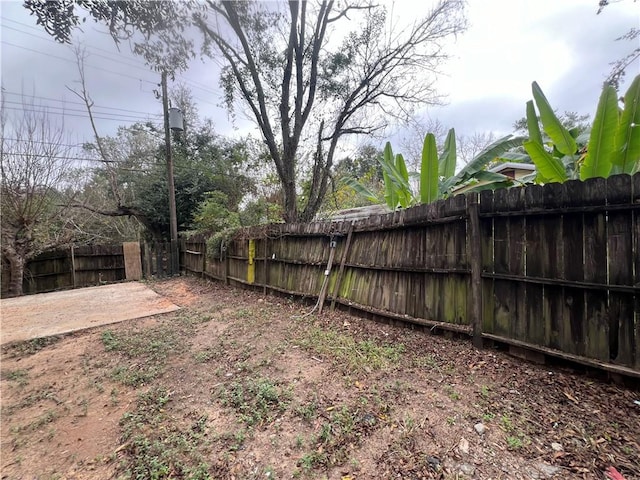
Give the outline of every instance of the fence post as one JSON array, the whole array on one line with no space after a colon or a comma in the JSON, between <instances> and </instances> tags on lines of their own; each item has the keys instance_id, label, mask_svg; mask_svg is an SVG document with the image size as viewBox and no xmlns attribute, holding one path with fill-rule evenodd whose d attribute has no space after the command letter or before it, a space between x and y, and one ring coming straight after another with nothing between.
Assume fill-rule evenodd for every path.
<instances>
[{"instance_id":1,"label":"fence post","mask_svg":"<svg viewBox=\"0 0 640 480\"><path fill-rule=\"evenodd\" d=\"M354 226L355 221L352 221L349 227L346 241L341 260L338 275L334 287L332 296L331 307L331 311L335 310L335 305L337 297L338 297L344 270L346 260L348 256L349 249L351 244Z\"/></svg>"},{"instance_id":2,"label":"fence post","mask_svg":"<svg viewBox=\"0 0 640 480\"><path fill-rule=\"evenodd\" d=\"M223 262L224 260L224 280L226 285L230 285L229 278L229 259L228 255L229 245L226 245L224 249L222 254L224 255Z\"/></svg>"},{"instance_id":3,"label":"fence post","mask_svg":"<svg viewBox=\"0 0 640 480\"><path fill-rule=\"evenodd\" d=\"M263 241L264 241L264 250L263 254L264 262L263 269L264 267L263 278L263 295L267 295L268 273L268 235L265 233Z\"/></svg>"},{"instance_id":4,"label":"fence post","mask_svg":"<svg viewBox=\"0 0 640 480\"><path fill-rule=\"evenodd\" d=\"M478 194L474 193L466 196L467 200L467 213L469 220L469 228L467 233L468 251L470 261L471 273L471 322L473 329L473 343L475 347L482 348L483 344L482 335L482 264L482 254L478 208Z\"/></svg>"},{"instance_id":5,"label":"fence post","mask_svg":"<svg viewBox=\"0 0 640 480\"><path fill-rule=\"evenodd\" d=\"M247 283L251 284L255 283L255 260L256 252L255 239L249 239L248 244L248 256L247 279Z\"/></svg>"},{"instance_id":6,"label":"fence post","mask_svg":"<svg viewBox=\"0 0 640 480\"><path fill-rule=\"evenodd\" d=\"M73 288L76 288L76 273L75 260L74 249L74 245L72 244L70 248L71 259L72 277L72 284Z\"/></svg>"},{"instance_id":7,"label":"fence post","mask_svg":"<svg viewBox=\"0 0 640 480\"><path fill-rule=\"evenodd\" d=\"M201 243L202 249L202 271L201 276L203 279L206 275L207 259L207 246L206 241L203 240L202 245Z\"/></svg>"}]
</instances>

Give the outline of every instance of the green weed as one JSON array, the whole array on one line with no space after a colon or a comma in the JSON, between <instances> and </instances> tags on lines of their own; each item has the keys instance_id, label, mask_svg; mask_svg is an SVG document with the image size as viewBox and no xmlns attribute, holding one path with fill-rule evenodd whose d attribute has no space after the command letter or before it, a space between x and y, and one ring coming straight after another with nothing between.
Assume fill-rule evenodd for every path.
<instances>
[{"instance_id":1,"label":"green weed","mask_svg":"<svg viewBox=\"0 0 640 480\"><path fill-rule=\"evenodd\" d=\"M242 382L235 382L227 388L223 388L218 392L223 405L233 408L237 413L241 421L250 426L269 424L278 416L284 413L288 407L291 399L291 391L268 379L262 378L256 379L248 379Z\"/></svg>"},{"instance_id":2,"label":"green weed","mask_svg":"<svg viewBox=\"0 0 640 480\"><path fill-rule=\"evenodd\" d=\"M203 420L199 419L192 427L183 430L175 424L174 418L167 413L170 396L166 389L159 387L154 387L139 396L136 409L123 415L120 422L123 434L126 457L120 467L125 477L142 479L183 478L198 480L212 479L204 455L198 452L206 449L206 438L204 434Z\"/></svg>"},{"instance_id":3,"label":"green weed","mask_svg":"<svg viewBox=\"0 0 640 480\"><path fill-rule=\"evenodd\" d=\"M318 404L314 401L301 405L297 406L295 410L296 415L303 419L305 422L310 422L316 418L318 411Z\"/></svg>"},{"instance_id":4,"label":"green weed","mask_svg":"<svg viewBox=\"0 0 640 480\"><path fill-rule=\"evenodd\" d=\"M507 441L507 445L510 450L515 450L519 449L523 447L523 443L521 439L517 437L512 436L508 436L506 440Z\"/></svg>"},{"instance_id":5,"label":"green weed","mask_svg":"<svg viewBox=\"0 0 640 480\"><path fill-rule=\"evenodd\" d=\"M331 407L327 410L329 418L319 426L318 433L314 435L310 442L314 452L303 457L298 464L305 470L310 466L316 468L321 466L326 467L345 464L349 457L349 449L360 444L363 438L375 430L381 423L380 417L374 412L368 412L345 405L335 408Z\"/></svg>"},{"instance_id":6,"label":"green weed","mask_svg":"<svg viewBox=\"0 0 640 480\"><path fill-rule=\"evenodd\" d=\"M47 347L56 343L63 339L65 335L55 335L53 336L45 337L17 343L6 347L6 350L11 357L32 355ZM2 351L5 351L4 347Z\"/></svg>"},{"instance_id":7,"label":"green weed","mask_svg":"<svg viewBox=\"0 0 640 480\"><path fill-rule=\"evenodd\" d=\"M210 348L208 348L194 353L193 358L198 363L205 363L210 361L217 357L219 353Z\"/></svg>"},{"instance_id":8,"label":"green weed","mask_svg":"<svg viewBox=\"0 0 640 480\"><path fill-rule=\"evenodd\" d=\"M453 387L450 385L445 386L445 390L450 399L456 401L460 400L461 397L459 393L455 391Z\"/></svg>"},{"instance_id":9,"label":"green weed","mask_svg":"<svg viewBox=\"0 0 640 480\"><path fill-rule=\"evenodd\" d=\"M20 387L24 387L29 383L28 378L28 374L27 370L21 369L17 369L15 370L8 370L2 371L0 375L2 379L16 382Z\"/></svg>"},{"instance_id":10,"label":"green weed","mask_svg":"<svg viewBox=\"0 0 640 480\"><path fill-rule=\"evenodd\" d=\"M489 387L485 385L482 385L481 388L480 394L483 399L488 399L489 397Z\"/></svg>"},{"instance_id":11,"label":"green weed","mask_svg":"<svg viewBox=\"0 0 640 480\"><path fill-rule=\"evenodd\" d=\"M343 364L344 368L352 371L361 371L380 370L389 367L398 363L405 348L403 344L391 345L382 345L371 339L357 341L351 336L317 328L311 328L299 342L301 346L319 354L333 357L337 363Z\"/></svg>"},{"instance_id":12,"label":"green weed","mask_svg":"<svg viewBox=\"0 0 640 480\"><path fill-rule=\"evenodd\" d=\"M16 410L21 409L28 408L36 404L45 400L50 400L58 404L62 403L57 397L52 385L48 385L38 390L32 392L14 405L3 407L3 414L10 415Z\"/></svg>"},{"instance_id":13,"label":"green weed","mask_svg":"<svg viewBox=\"0 0 640 480\"><path fill-rule=\"evenodd\" d=\"M510 432L514 430L514 427L512 422L508 415L504 414L500 417L500 422L505 431Z\"/></svg>"},{"instance_id":14,"label":"green weed","mask_svg":"<svg viewBox=\"0 0 640 480\"><path fill-rule=\"evenodd\" d=\"M119 353L125 360L135 360L130 363L119 364L111 371L111 377L124 385L136 387L146 384L160 376L163 372L166 358L172 353L180 350L183 346L184 340L179 329L166 325L160 326L142 331L138 330L129 330L116 332L109 330L103 332L101 338L106 351Z\"/></svg>"},{"instance_id":15,"label":"green weed","mask_svg":"<svg viewBox=\"0 0 640 480\"><path fill-rule=\"evenodd\" d=\"M495 414L493 413L486 413L484 414L483 414L482 418L486 423L494 418L495 418Z\"/></svg>"}]
</instances>

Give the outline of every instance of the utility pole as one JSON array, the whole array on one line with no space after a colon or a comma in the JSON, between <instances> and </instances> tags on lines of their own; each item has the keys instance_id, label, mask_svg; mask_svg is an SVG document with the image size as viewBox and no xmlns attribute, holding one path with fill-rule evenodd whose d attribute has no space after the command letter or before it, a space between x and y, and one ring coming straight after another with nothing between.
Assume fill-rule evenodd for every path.
<instances>
[{"instance_id":1,"label":"utility pole","mask_svg":"<svg viewBox=\"0 0 640 480\"><path fill-rule=\"evenodd\" d=\"M167 174L169 198L170 232L170 242L171 256L170 274L175 275L179 273L179 256L178 245L177 218L175 196L175 187L173 165L171 146L171 139L169 123L169 114L167 88L167 75L164 70L161 75L162 99L163 106L166 154Z\"/></svg>"}]
</instances>

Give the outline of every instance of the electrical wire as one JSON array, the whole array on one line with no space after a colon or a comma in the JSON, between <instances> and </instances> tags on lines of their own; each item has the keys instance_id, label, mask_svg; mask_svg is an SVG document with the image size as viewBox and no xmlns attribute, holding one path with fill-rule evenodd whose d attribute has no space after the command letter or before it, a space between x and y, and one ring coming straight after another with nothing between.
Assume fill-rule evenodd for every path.
<instances>
[{"instance_id":1,"label":"electrical wire","mask_svg":"<svg viewBox=\"0 0 640 480\"><path fill-rule=\"evenodd\" d=\"M89 52L94 56L102 58L119 64L133 67L147 72L151 71L148 65L143 62L139 62L134 58L127 57L125 62L122 56L96 46L82 43L82 47L90 51L94 50L102 52L110 56ZM220 96L222 91L215 89L202 83L186 77L184 74L178 74L176 77L191 85L194 88L210 94ZM45 41L59 45L59 43L50 38L24 31L17 28L2 24L3 28L7 28L39 39ZM41 31L37 28L11 19L2 19L33 30ZM204 103L209 103L211 102L200 100ZM67 59L65 61L71 61Z\"/></svg>"},{"instance_id":2,"label":"electrical wire","mask_svg":"<svg viewBox=\"0 0 640 480\"><path fill-rule=\"evenodd\" d=\"M73 105L78 105L82 106L86 108L86 106L83 102L52 98L22 93L7 91L6 90L2 93L6 95L11 95L28 98L31 98ZM148 112L112 107L94 105L92 108L95 108L103 110L114 110L121 111L129 113L136 113L144 115L148 114ZM55 106L51 108L60 108ZM13 103L19 103L17 102L10 102Z\"/></svg>"},{"instance_id":3,"label":"electrical wire","mask_svg":"<svg viewBox=\"0 0 640 480\"><path fill-rule=\"evenodd\" d=\"M13 47L33 52L39 54L44 55L50 58L54 58L62 60L74 64L78 63L74 60L71 60L67 58L40 51L26 47L2 40L0 43ZM84 66L89 67L95 70L102 71L115 75L136 80L158 86L156 82L129 75L120 72L116 72L112 70L106 69L85 63Z\"/></svg>"},{"instance_id":4,"label":"electrical wire","mask_svg":"<svg viewBox=\"0 0 640 480\"><path fill-rule=\"evenodd\" d=\"M58 111L67 112L71 112L88 113L86 109L67 108L63 106L37 106L25 105L21 102L10 101L6 101L5 104L14 105L21 105L23 111L36 112L45 111L48 113L53 109L53 113L58 113ZM92 110L92 114L97 115L107 115L111 117L118 117L127 120L131 119L138 120L142 120L146 119L151 115L160 116L163 114L146 114L144 117L139 115L128 115L128 114L104 112L97 110ZM16 108L15 106L10 108Z\"/></svg>"},{"instance_id":5,"label":"electrical wire","mask_svg":"<svg viewBox=\"0 0 640 480\"><path fill-rule=\"evenodd\" d=\"M95 115L93 115L93 118L103 120L110 121L127 122L133 124L142 122L151 121L151 118L145 118L141 117L137 120L120 116L107 117ZM88 114L84 115L75 113L67 113L64 111L57 112L56 110L51 112L47 112L48 114L67 117L90 118ZM7 110L22 112L32 112L37 113L42 111L22 108L12 107L3 107ZM154 114L148 117L161 116L161 114Z\"/></svg>"}]
</instances>

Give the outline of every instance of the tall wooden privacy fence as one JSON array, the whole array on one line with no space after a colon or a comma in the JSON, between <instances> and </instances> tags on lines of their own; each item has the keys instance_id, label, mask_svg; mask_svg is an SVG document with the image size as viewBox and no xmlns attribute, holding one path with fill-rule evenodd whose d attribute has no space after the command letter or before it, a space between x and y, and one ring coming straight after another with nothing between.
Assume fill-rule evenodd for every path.
<instances>
[{"instance_id":1,"label":"tall wooden privacy fence","mask_svg":"<svg viewBox=\"0 0 640 480\"><path fill-rule=\"evenodd\" d=\"M31 294L98 285L122 281L126 279L137 280L142 277L140 255L140 245L136 242L128 242L118 245L99 245L77 246L45 252L27 262L23 278L23 294ZM2 297L7 297L10 274L9 266L3 259L2 268Z\"/></svg>"},{"instance_id":2,"label":"tall wooden privacy fence","mask_svg":"<svg viewBox=\"0 0 640 480\"><path fill-rule=\"evenodd\" d=\"M217 259L207 255L204 238L195 237L182 244L184 269L236 284L248 284L287 294L325 298L332 306L339 304L396 319L468 333L477 340L490 339L640 377L640 174L522 188L507 189L456 196L443 201L352 222L326 222L307 224L281 224L244 230Z\"/></svg>"}]
</instances>

